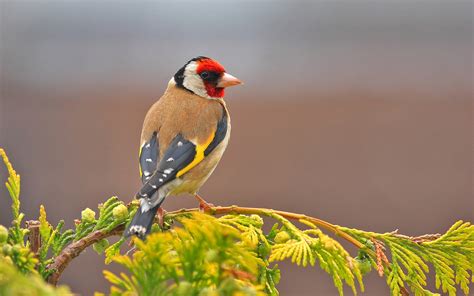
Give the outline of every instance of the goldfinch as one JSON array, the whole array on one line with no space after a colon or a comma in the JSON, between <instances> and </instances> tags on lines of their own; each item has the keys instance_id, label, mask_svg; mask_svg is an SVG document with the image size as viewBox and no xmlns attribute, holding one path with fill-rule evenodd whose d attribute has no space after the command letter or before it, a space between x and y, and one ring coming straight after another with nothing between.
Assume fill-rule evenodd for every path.
<instances>
[{"instance_id":1,"label":"goldfinch","mask_svg":"<svg viewBox=\"0 0 474 296\"><path fill-rule=\"evenodd\" d=\"M231 129L230 118L224 99L225 88L241 84L240 80L226 72L223 66L211 58L200 56L190 60L172 77L164 94L148 111L143 124L139 157L140 172L143 185L136 195L140 202L140 207L124 233L126 237L135 235L143 239L150 231L156 213L167 196L188 193L194 195L200 202L200 207L204 207L208 204L196 194L209 177L219 162L228 144Z\"/></svg>"}]
</instances>

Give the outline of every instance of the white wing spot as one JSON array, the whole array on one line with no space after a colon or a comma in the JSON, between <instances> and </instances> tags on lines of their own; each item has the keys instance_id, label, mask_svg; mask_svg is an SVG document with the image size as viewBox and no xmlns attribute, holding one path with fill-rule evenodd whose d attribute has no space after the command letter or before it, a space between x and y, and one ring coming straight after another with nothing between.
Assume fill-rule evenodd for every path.
<instances>
[{"instance_id":1,"label":"white wing spot","mask_svg":"<svg viewBox=\"0 0 474 296\"><path fill-rule=\"evenodd\" d=\"M162 176L166 178L167 176L167 174L162 174Z\"/></svg>"},{"instance_id":2,"label":"white wing spot","mask_svg":"<svg viewBox=\"0 0 474 296\"><path fill-rule=\"evenodd\" d=\"M169 168L165 170L164 171L165 174L170 174L173 170L173 168Z\"/></svg>"},{"instance_id":3,"label":"white wing spot","mask_svg":"<svg viewBox=\"0 0 474 296\"><path fill-rule=\"evenodd\" d=\"M152 188L155 189L158 187L155 185L151 185Z\"/></svg>"},{"instance_id":4,"label":"white wing spot","mask_svg":"<svg viewBox=\"0 0 474 296\"><path fill-rule=\"evenodd\" d=\"M171 162L175 160L171 157L166 160L167 162Z\"/></svg>"},{"instance_id":5,"label":"white wing spot","mask_svg":"<svg viewBox=\"0 0 474 296\"><path fill-rule=\"evenodd\" d=\"M146 230L146 228L142 226L138 225L134 225L130 227L130 232L134 233L135 234L141 234L141 235L145 234Z\"/></svg>"},{"instance_id":6,"label":"white wing spot","mask_svg":"<svg viewBox=\"0 0 474 296\"><path fill-rule=\"evenodd\" d=\"M146 176L149 176L151 173L149 171L145 171L142 173Z\"/></svg>"},{"instance_id":7,"label":"white wing spot","mask_svg":"<svg viewBox=\"0 0 474 296\"><path fill-rule=\"evenodd\" d=\"M154 161L150 158L148 158L147 157L146 162L150 162L150 163Z\"/></svg>"},{"instance_id":8,"label":"white wing spot","mask_svg":"<svg viewBox=\"0 0 474 296\"><path fill-rule=\"evenodd\" d=\"M162 180L160 177L159 182L163 182L163 178Z\"/></svg>"},{"instance_id":9,"label":"white wing spot","mask_svg":"<svg viewBox=\"0 0 474 296\"><path fill-rule=\"evenodd\" d=\"M150 143L148 143L144 146L147 148L150 148Z\"/></svg>"},{"instance_id":10,"label":"white wing spot","mask_svg":"<svg viewBox=\"0 0 474 296\"><path fill-rule=\"evenodd\" d=\"M180 140L177 144L178 147L182 146L183 144Z\"/></svg>"}]
</instances>

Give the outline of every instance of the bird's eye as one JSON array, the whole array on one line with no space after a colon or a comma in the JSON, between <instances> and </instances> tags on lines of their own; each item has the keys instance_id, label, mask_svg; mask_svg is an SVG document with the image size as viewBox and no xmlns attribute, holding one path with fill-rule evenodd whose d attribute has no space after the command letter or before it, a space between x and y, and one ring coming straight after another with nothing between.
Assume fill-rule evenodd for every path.
<instances>
[{"instance_id":1,"label":"bird's eye","mask_svg":"<svg viewBox=\"0 0 474 296\"><path fill-rule=\"evenodd\" d=\"M209 72L205 71L201 73L200 76L202 79L206 79L209 78Z\"/></svg>"}]
</instances>

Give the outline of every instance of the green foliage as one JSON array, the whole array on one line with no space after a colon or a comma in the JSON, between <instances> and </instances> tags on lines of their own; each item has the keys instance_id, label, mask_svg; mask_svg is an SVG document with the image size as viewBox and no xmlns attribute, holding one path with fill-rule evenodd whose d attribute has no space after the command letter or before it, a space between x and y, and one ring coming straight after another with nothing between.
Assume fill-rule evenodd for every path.
<instances>
[{"instance_id":1,"label":"green foliage","mask_svg":"<svg viewBox=\"0 0 474 296\"><path fill-rule=\"evenodd\" d=\"M51 251L53 256L57 256L62 249L70 242L74 239L74 231L68 230L61 232L65 222L61 220L55 228L47 221L47 217L46 210L42 204L40 207L40 214L38 219L40 223L39 231L42 244L38 252L38 256L39 260L38 269L39 273L44 277L42 278L47 278L53 271L48 269L47 266L52 262L53 258L48 258Z\"/></svg>"},{"instance_id":2,"label":"green foliage","mask_svg":"<svg viewBox=\"0 0 474 296\"><path fill-rule=\"evenodd\" d=\"M6 183L5 184L11 199L12 219L13 217L12 226L7 231L7 240L2 239L0 245L2 252L0 255L15 264L20 271L25 273L36 272L35 267L38 262L38 260L30 250L29 245L25 240L25 236L29 233L27 229L21 227L21 224L24 217L24 214L20 212L20 177L13 168L4 150L0 148L0 155L7 168L9 175ZM2 225L2 232L4 237L6 228Z\"/></svg>"},{"instance_id":3,"label":"green foliage","mask_svg":"<svg viewBox=\"0 0 474 296\"><path fill-rule=\"evenodd\" d=\"M240 232L243 245L257 255L257 256L264 264L259 266L258 273L255 275L260 286L264 287L264 291L269 295L279 295L278 291L276 287L280 280L280 271L277 264L270 268L270 261L267 259L271 251L271 243L266 235L262 232L263 220L259 215L252 215L248 216L244 215L226 215L217 219L218 222L224 225L233 227Z\"/></svg>"},{"instance_id":4,"label":"green foliage","mask_svg":"<svg viewBox=\"0 0 474 296\"><path fill-rule=\"evenodd\" d=\"M359 282L361 290L363 291L362 275L355 261L339 243L325 234L311 222L304 220L299 221L310 228L302 231L289 221L281 216L276 214L271 214L271 216L280 222L282 226L275 236L275 243L272 247L272 251L269 260L271 261L278 261L290 258L293 263L304 266L310 265L314 266L317 260L321 268L331 275L334 283L340 294L343 295L343 283L345 282L352 290L355 295L357 293L355 283L356 278Z\"/></svg>"},{"instance_id":5,"label":"green foliage","mask_svg":"<svg viewBox=\"0 0 474 296\"><path fill-rule=\"evenodd\" d=\"M20 273L10 260L0 255L0 295L23 295L34 296L39 295L44 296L67 295L72 295L67 287L63 286L56 288L45 283L39 275L33 273L26 275Z\"/></svg>"},{"instance_id":6,"label":"green foliage","mask_svg":"<svg viewBox=\"0 0 474 296\"><path fill-rule=\"evenodd\" d=\"M257 215L246 216L242 215L227 215L218 219L224 223L228 223L241 231L249 246L254 246L258 243L264 251L260 254L262 259L269 263L288 259L300 266L305 267L309 265L314 266L318 259L321 268L330 274L333 278L334 283L340 294L342 294L344 281L356 294L355 278L359 281L361 289L363 291L362 277L359 269L354 260L342 247L338 242L321 232L315 225L308 221L304 220L299 220L304 224L310 228L302 231L287 219L275 213L269 211L264 214L280 222L275 225L266 237L262 231L263 221L261 217ZM279 278L279 271L277 270L267 270L268 275L275 275L271 278L266 278L265 284L267 287L266 292L272 295L277 295L278 293L273 282L278 282Z\"/></svg>"},{"instance_id":7,"label":"green foliage","mask_svg":"<svg viewBox=\"0 0 474 296\"><path fill-rule=\"evenodd\" d=\"M422 246L420 254L423 258L433 264L436 274L436 288L442 287L443 292L447 292L451 295L455 295L456 291L455 284L459 284L466 295L469 293L469 289L470 277L469 272L473 273L474 267L474 226L468 222L458 221L442 236L438 239L434 241L421 243Z\"/></svg>"},{"instance_id":8,"label":"green foliage","mask_svg":"<svg viewBox=\"0 0 474 296\"><path fill-rule=\"evenodd\" d=\"M106 264L110 264L115 256L120 255L120 249L122 245L126 240L124 237L121 237L120 240L106 248L105 251L105 262Z\"/></svg>"},{"instance_id":9,"label":"green foliage","mask_svg":"<svg viewBox=\"0 0 474 296\"><path fill-rule=\"evenodd\" d=\"M153 249L154 256L149 255L145 257L140 256L131 260L123 256L113 257L119 250L117 246L108 249L107 259L119 262L132 272L131 278L123 274L119 277L107 272L106 276L115 286L110 293L136 293L140 294L157 293L155 289L163 291L164 295L174 295L183 282L190 283L194 290L188 295L198 295L202 290L210 285L216 289L223 283L229 283L228 278L216 277L221 281L213 282L199 280L197 285L195 278L189 277L194 271L201 270L205 273L207 261L201 261L201 258L213 258L218 252L208 250L224 249L239 246L250 252L247 256L255 257L259 263L256 270L246 270L255 281L251 282L258 291L259 288L268 295L278 295L277 285L280 279L280 271L277 265L269 266L273 261L282 261L289 258L295 263L303 266L314 265L317 259L321 267L332 276L336 287L341 295L343 290L343 283L349 285L356 294L355 280L359 282L361 289L363 289L362 274L357 263L342 247L338 242L323 233L314 225L308 221L301 221L310 228L303 230L298 228L288 220L279 215L270 212L266 214L279 221L266 236L263 231L263 219L257 215L226 215L219 218L214 218L201 215L179 214L166 216L168 220L184 221L184 229L174 228L167 232L154 234L148 238L146 242L136 241L139 250L138 255L146 247L157 244ZM240 240L227 245L217 246L208 243L221 241L214 239L225 232L230 226ZM208 224L216 226L210 230L203 231L203 216ZM143 270L145 263L154 261L146 272ZM239 266L243 266L243 262L234 262ZM161 279L150 275L163 275ZM177 243L181 246L185 244L186 248L178 248ZM176 235L184 231L188 235ZM172 280L174 284L170 286L166 285ZM153 283L146 282L152 277ZM173 253L177 257L168 257ZM136 278L142 274L141 280ZM240 257L232 256L234 260ZM186 267L192 267L188 272ZM211 269L221 274L217 269ZM198 286L204 282L205 286Z\"/></svg>"},{"instance_id":10,"label":"green foliage","mask_svg":"<svg viewBox=\"0 0 474 296\"><path fill-rule=\"evenodd\" d=\"M64 221L61 220L55 227L48 222L45 208L42 204L40 207L38 221L40 222L39 231L41 242L41 246L36 255L31 251L30 246L26 238L28 234L29 230L20 226L25 215L20 210L20 177L13 168L4 150L0 148L0 154L7 168L9 175L6 185L12 202L12 214L13 218L12 225L7 232L7 241L0 240L1 251L4 256L8 256L21 272L26 273L38 273L45 279L54 271L47 267L61 251L70 243L78 240L96 231L108 232L117 226L124 223L129 220L128 209L117 197L112 197L103 204L99 205L99 217L96 221L94 211L90 209L82 211L81 220L76 220L75 229L68 229L63 231ZM5 228L0 225L0 239L5 233ZM105 240L98 244L104 249L105 247Z\"/></svg>"},{"instance_id":11,"label":"green foliage","mask_svg":"<svg viewBox=\"0 0 474 296\"><path fill-rule=\"evenodd\" d=\"M117 256L112 259L127 268L131 275L122 274L118 276L108 271L103 272L107 279L113 284L110 294L115 295L240 295L258 295L263 294L255 276L264 264L257 254L246 248L247 242L242 240L242 235L235 229L221 223L215 218L202 214L197 213L192 215L176 218L184 227L176 227L167 232L159 232L148 236L146 242L136 239L134 240L137 249L132 258L125 256Z\"/></svg>"},{"instance_id":12,"label":"green foliage","mask_svg":"<svg viewBox=\"0 0 474 296\"><path fill-rule=\"evenodd\" d=\"M18 244L23 242L24 235L26 234L26 230L21 228L21 223L24 217L24 214L20 212L20 187L21 179L20 177L13 168L4 150L0 148L0 154L7 168L9 175L7 181L5 185L9 193L12 203L11 207L13 216L12 226L9 231L10 237L9 241L13 244L17 243Z\"/></svg>"},{"instance_id":13,"label":"green foliage","mask_svg":"<svg viewBox=\"0 0 474 296\"><path fill-rule=\"evenodd\" d=\"M92 230L99 230L108 232L113 229L119 225L124 223L129 217L128 212L123 209L125 207L123 202L119 200L115 195L109 199L103 204L99 205L99 217L95 226ZM118 214L119 211L122 214Z\"/></svg>"},{"instance_id":14,"label":"green foliage","mask_svg":"<svg viewBox=\"0 0 474 296\"><path fill-rule=\"evenodd\" d=\"M102 231L107 232L124 223L129 219L128 211L123 202L118 200L117 196L113 196L104 203L98 205L99 215L98 219L95 218L96 212L88 208L87 208L81 212L81 220L76 220L76 226L74 240L74 242L86 236L94 231Z\"/></svg>"},{"instance_id":15,"label":"green foliage","mask_svg":"<svg viewBox=\"0 0 474 296\"><path fill-rule=\"evenodd\" d=\"M474 226L468 222L458 221L445 234L438 236L407 237L393 232L383 234L342 227L301 215L264 209L230 207L225 212L230 214L218 218L185 210L167 214L163 226L154 225L146 241L134 240L137 249L133 256L120 255L121 247L126 240L122 237L110 246L107 237L118 233L131 219L137 209L137 202L126 205L115 196L98 206L98 212L88 208L82 211L80 219L76 220L74 229L63 230L64 221L60 221L55 227L48 222L44 205L39 208L39 234L42 244L35 255L26 239L29 230L21 226L24 216L20 209L20 177L15 171L1 147L0 152L9 174L6 184L12 204L12 225L9 229L0 224L0 295L24 293L23 295L57 295L69 292L65 289L55 290L41 281L41 277L47 279L54 271L50 265L66 246L80 240L92 240L94 250L100 254L105 253L105 263L115 262L127 268L129 273L117 275L105 270L104 275L112 284L110 295L279 295L276 287L280 279L280 271L276 262L287 260L304 267L318 265L331 276L339 294L343 295L344 283L356 294L358 282L360 291L364 290L362 276L374 269L385 278L392 295L401 295L407 288L415 295L436 295L426 289L428 273L433 269L437 289L451 296L457 295L459 287L466 296L470 291L470 283L474 281ZM333 238L324 233L320 227L330 230L359 247L358 255L354 258ZM277 222L268 233L263 230L263 217L273 218ZM246 215L237 214L239 210Z\"/></svg>"},{"instance_id":16,"label":"green foliage","mask_svg":"<svg viewBox=\"0 0 474 296\"><path fill-rule=\"evenodd\" d=\"M42 244L38 253L39 261L38 271L46 279L54 270L49 269L48 266L61 251L70 243L85 237L95 231L99 231L108 232L117 226L124 223L129 217L127 212L122 209L126 206L114 196L109 199L103 204L99 205L99 219L95 218L95 212L88 208L82 211L80 220L75 220L75 229L68 229L62 232L64 221L61 220L55 228L47 220L46 212L44 206L40 206L40 215L38 220L40 221L40 232ZM108 246L108 241L104 239L94 244L94 248L98 253L102 253ZM120 215L117 214L117 208L119 209Z\"/></svg>"},{"instance_id":17,"label":"green foliage","mask_svg":"<svg viewBox=\"0 0 474 296\"><path fill-rule=\"evenodd\" d=\"M259 266L257 273L253 274L267 295L279 295L276 286L281 276L277 266L271 267L269 263L289 259L295 264L303 266L314 265L318 262L320 267L332 276L335 285L342 296L344 283L352 289L353 293L357 294L356 283L359 282L360 290L365 290L361 277L371 271L373 265L385 276L392 295L400 295L405 288L409 288L414 295L436 295L426 289L426 281L429 270L428 263L432 264L434 268L437 288L450 295L456 295L458 285L468 296L474 258L474 227L469 223L458 222L439 238L422 239L412 238L392 233L381 234L334 226L337 230L349 235L363 246L356 258L352 258L348 252L335 240L324 233L308 219L300 219L299 222L306 226L306 229L301 229L287 219L270 210L262 210L261 215L273 218L279 222L266 234L262 231L263 221L259 215L226 215L216 219L219 224L230 226L239 232L241 240L240 244L255 254L263 264ZM178 219L187 213L176 213L166 216L166 221ZM384 258L385 247L389 252L391 262ZM200 223L199 219L193 219L196 224ZM193 256L187 260L196 260ZM176 264L169 260L168 264ZM114 255L119 249L115 248Z\"/></svg>"},{"instance_id":18,"label":"green foliage","mask_svg":"<svg viewBox=\"0 0 474 296\"><path fill-rule=\"evenodd\" d=\"M29 243L24 238L28 234L28 230L20 226L25 215L20 212L20 177L13 168L4 150L0 148L0 155L7 168L9 175L5 184L11 199L12 219L13 217L12 226L8 229L0 224L0 295L72 295L66 287L62 287L57 289L45 283L38 275L36 268L39 262L34 253L31 251Z\"/></svg>"},{"instance_id":19,"label":"green foliage","mask_svg":"<svg viewBox=\"0 0 474 296\"><path fill-rule=\"evenodd\" d=\"M108 247L109 245L109 241L106 239L101 239L101 240L95 243L94 243L93 247L94 251L96 251L99 255L103 253Z\"/></svg>"},{"instance_id":20,"label":"green foliage","mask_svg":"<svg viewBox=\"0 0 474 296\"><path fill-rule=\"evenodd\" d=\"M370 257L365 251L360 249L356 258L355 259L357 265L362 275L364 275L368 273L372 270L372 262L373 262Z\"/></svg>"},{"instance_id":21,"label":"green foliage","mask_svg":"<svg viewBox=\"0 0 474 296\"><path fill-rule=\"evenodd\" d=\"M443 292L453 296L457 293L457 285L461 288L465 295L469 295L469 285L474 278L471 279L474 268L474 226L468 222L457 221L445 234L434 240L415 239L393 233L381 234L340 227L343 231L350 234L360 241L366 241L372 239L376 239L384 243L390 253L391 261L384 270L387 281L393 295L400 295L400 287L404 287L406 283L415 295L426 295L430 292L425 289L427 276L429 272L429 263L433 266L435 275L437 289L441 288Z\"/></svg>"}]
</instances>

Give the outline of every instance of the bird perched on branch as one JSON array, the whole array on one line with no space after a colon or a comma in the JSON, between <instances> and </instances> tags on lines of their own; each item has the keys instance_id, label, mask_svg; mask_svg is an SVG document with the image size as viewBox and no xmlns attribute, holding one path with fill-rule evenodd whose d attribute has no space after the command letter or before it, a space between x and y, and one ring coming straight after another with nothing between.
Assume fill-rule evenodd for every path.
<instances>
[{"instance_id":1,"label":"bird perched on branch","mask_svg":"<svg viewBox=\"0 0 474 296\"><path fill-rule=\"evenodd\" d=\"M200 56L190 60L176 73L170 81L164 94L150 109L145 118L141 135L141 144L139 157L140 171L143 185L136 196L140 201L140 206L125 232L125 236L135 235L143 239L150 231L156 213L162 214L161 205L168 195L176 195L186 193L192 194L200 201L200 208L204 209L210 206L196 193L212 173L220 160L228 143L230 132L230 117L224 99L225 88L241 84L240 80L226 72L223 66L211 58Z\"/></svg>"}]
</instances>

